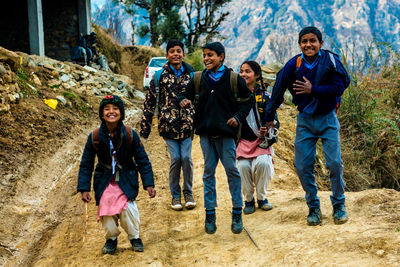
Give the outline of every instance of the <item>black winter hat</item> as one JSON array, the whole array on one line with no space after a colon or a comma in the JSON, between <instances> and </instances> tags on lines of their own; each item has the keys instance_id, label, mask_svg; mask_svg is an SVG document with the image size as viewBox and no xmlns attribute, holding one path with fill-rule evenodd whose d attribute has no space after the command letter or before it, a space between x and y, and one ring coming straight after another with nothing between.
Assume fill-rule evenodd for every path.
<instances>
[{"instance_id":1,"label":"black winter hat","mask_svg":"<svg viewBox=\"0 0 400 267\"><path fill-rule=\"evenodd\" d=\"M223 45L219 42L211 42L206 44L201 48L204 49L208 49L212 50L216 52L218 56L222 54L222 52L225 56L225 49Z\"/></svg>"},{"instance_id":2,"label":"black winter hat","mask_svg":"<svg viewBox=\"0 0 400 267\"><path fill-rule=\"evenodd\" d=\"M102 121L103 119L103 110L106 104L113 104L117 106L118 106L119 109L121 114L121 121L124 120L125 117L124 104L120 97L119 97L115 95L107 95L101 100L99 108L99 116Z\"/></svg>"}]
</instances>

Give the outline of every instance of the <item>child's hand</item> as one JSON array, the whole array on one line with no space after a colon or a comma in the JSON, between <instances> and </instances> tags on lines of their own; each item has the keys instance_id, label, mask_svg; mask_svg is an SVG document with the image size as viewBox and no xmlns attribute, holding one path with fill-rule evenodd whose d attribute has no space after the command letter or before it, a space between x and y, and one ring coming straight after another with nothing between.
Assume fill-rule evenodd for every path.
<instances>
[{"instance_id":1,"label":"child's hand","mask_svg":"<svg viewBox=\"0 0 400 267\"><path fill-rule=\"evenodd\" d=\"M260 136L263 137L267 134L269 128L265 127L260 127Z\"/></svg>"},{"instance_id":2,"label":"child's hand","mask_svg":"<svg viewBox=\"0 0 400 267\"><path fill-rule=\"evenodd\" d=\"M156 195L156 190L151 186L149 186L145 189L147 190L150 197L150 198L154 198Z\"/></svg>"},{"instance_id":3,"label":"child's hand","mask_svg":"<svg viewBox=\"0 0 400 267\"><path fill-rule=\"evenodd\" d=\"M312 89L312 85L310 81L304 76L303 75L304 82L298 80L297 79L293 85L293 90L296 91L296 94L311 94Z\"/></svg>"},{"instance_id":4,"label":"child's hand","mask_svg":"<svg viewBox=\"0 0 400 267\"><path fill-rule=\"evenodd\" d=\"M267 122L266 125L267 131L269 128L273 128L274 126L274 121L269 121L271 122Z\"/></svg>"},{"instance_id":5,"label":"child's hand","mask_svg":"<svg viewBox=\"0 0 400 267\"><path fill-rule=\"evenodd\" d=\"M89 202L91 201L91 197L89 193L90 192L82 192L82 194L81 199L85 202Z\"/></svg>"},{"instance_id":6,"label":"child's hand","mask_svg":"<svg viewBox=\"0 0 400 267\"><path fill-rule=\"evenodd\" d=\"M180 103L180 107L183 108L191 104L191 101L190 100L185 98L186 99L183 99Z\"/></svg>"},{"instance_id":7,"label":"child's hand","mask_svg":"<svg viewBox=\"0 0 400 267\"><path fill-rule=\"evenodd\" d=\"M233 117L231 118L225 123L232 127L236 127L238 126L238 122L237 122L236 118Z\"/></svg>"}]
</instances>

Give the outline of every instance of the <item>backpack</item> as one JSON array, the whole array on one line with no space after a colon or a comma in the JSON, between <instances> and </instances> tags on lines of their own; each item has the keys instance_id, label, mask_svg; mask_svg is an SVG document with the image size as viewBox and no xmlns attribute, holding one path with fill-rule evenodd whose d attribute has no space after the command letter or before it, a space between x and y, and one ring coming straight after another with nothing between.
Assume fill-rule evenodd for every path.
<instances>
[{"instance_id":1,"label":"backpack","mask_svg":"<svg viewBox=\"0 0 400 267\"><path fill-rule=\"evenodd\" d=\"M92 143L93 147L96 152L98 151L99 143L100 143L99 134L100 126L92 131ZM133 131L131 127L129 126L125 126L127 134L128 139L129 147L131 147L133 139Z\"/></svg>"},{"instance_id":2,"label":"backpack","mask_svg":"<svg viewBox=\"0 0 400 267\"><path fill-rule=\"evenodd\" d=\"M296 73L300 67L302 63L302 60L301 55L299 55L296 60ZM337 97L336 100L336 113L337 115L341 104L341 97ZM333 65L336 70L336 62L334 58L334 55L330 52L328 52L330 59L333 64Z\"/></svg>"},{"instance_id":3,"label":"backpack","mask_svg":"<svg viewBox=\"0 0 400 267\"><path fill-rule=\"evenodd\" d=\"M239 102L244 102L250 99L250 97L246 98L239 98L238 95L238 74L232 71L230 73L230 84L232 92L236 101ZM200 83L203 71L198 71L194 73L194 79L193 77L195 89L195 99L194 103L197 104L199 97L199 91Z\"/></svg>"},{"instance_id":4,"label":"backpack","mask_svg":"<svg viewBox=\"0 0 400 267\"><path fill-rule=\"evenodd\" d=\"M163 68L155 72L153 79L154 79L154 84L156 92L156 103L154 115L156 116L158 114L158 110L159 100L160 90L159 88L161 75L164 70ZM190 77L192 80L194 76L194 72L190 72Z\"/></svg>"}]
</instances>

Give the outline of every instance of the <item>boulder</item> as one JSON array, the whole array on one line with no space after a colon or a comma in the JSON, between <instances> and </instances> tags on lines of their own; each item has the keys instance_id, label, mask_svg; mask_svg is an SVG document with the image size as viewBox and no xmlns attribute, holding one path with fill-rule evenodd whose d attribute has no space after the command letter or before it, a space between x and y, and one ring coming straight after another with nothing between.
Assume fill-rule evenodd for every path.
<instances>
[{"instance_id":1,"label":"boulder","mask_svg":"<svg viewBox=\"0 0 400 267\"><path fill-rule=\"evenodd\" d=\"M14 70L16 70L20 65L21 61L21 57L17 54L14 52L6 49L2 47L0 47L0 60L1 62L5 62L7 64Z\"/></svg>"}]
</instances>

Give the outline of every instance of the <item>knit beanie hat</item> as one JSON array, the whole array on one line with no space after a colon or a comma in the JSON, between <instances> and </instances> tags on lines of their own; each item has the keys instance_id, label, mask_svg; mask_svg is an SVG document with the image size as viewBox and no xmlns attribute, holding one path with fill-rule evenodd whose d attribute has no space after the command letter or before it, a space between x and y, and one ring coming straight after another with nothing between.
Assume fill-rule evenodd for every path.
<instances>
[{"instance_id":1,"label":"knit beanie hat","mask_svg":"<svg viewBox=\"0 0 400 267\"><path fill-rule=\"evenodd\" d=\"M299 36L298 42L300 45L301 37L304 35L310 33L312 33L316 35L320 43L321 41L322 43L322 35L321 31L317 28L313 26L309 26L304 28L300 31Z\"/></svg>"},{"instance_id":2,"label":"knit beanie hat","mask_svg":"<svg viewBox=\"0 0 400 267\"><path fill-rule=\"evenodd\" d=\"M102 121L103 119L103 111L104 107L108 104L113 104L117 106L118 106L119 109L121 114L121 121L124 120L125 116L124 105L122 99L115 95L107 95L101 100L99 110L99 116Z\"/></svg>"},{"instance_id":3,"label":"knit beanie hat","mask_svg":"<svg viewBox=\"0 0 400 267\"><path fill-rule=\"evenodd\" d=\"M223 45L219 42L211 42L206 44L201 48L204 49L208 49L212 50L216 52L218 56L222 54L222 52L225 56L225 49Z\"/></svg>"}]
</instances>

